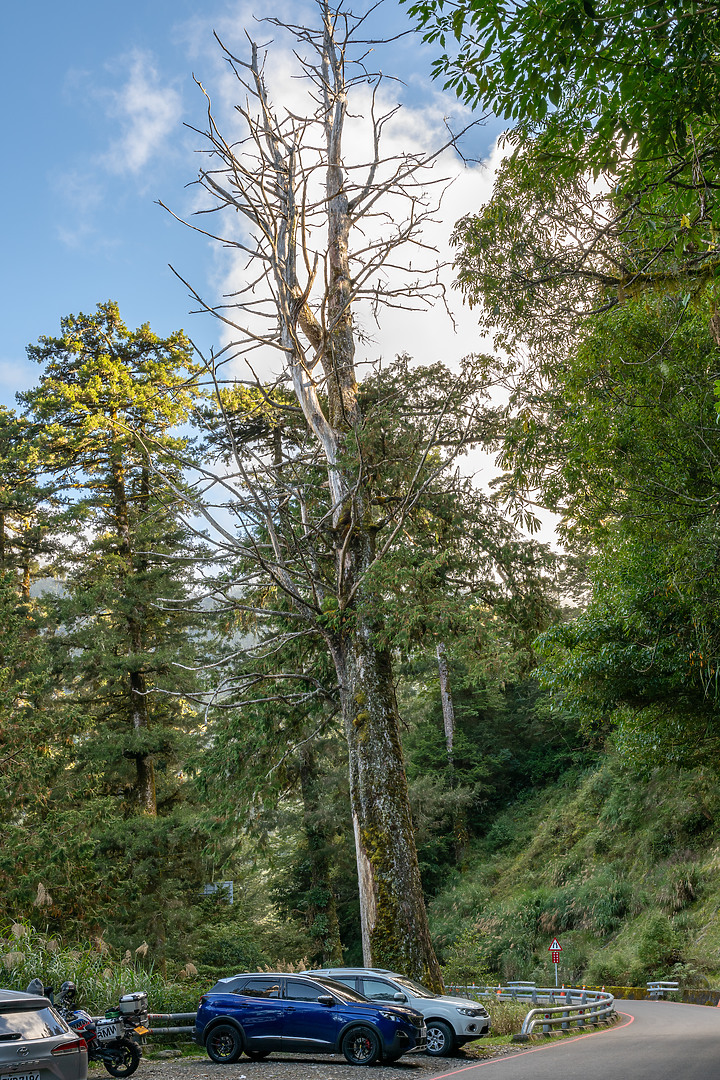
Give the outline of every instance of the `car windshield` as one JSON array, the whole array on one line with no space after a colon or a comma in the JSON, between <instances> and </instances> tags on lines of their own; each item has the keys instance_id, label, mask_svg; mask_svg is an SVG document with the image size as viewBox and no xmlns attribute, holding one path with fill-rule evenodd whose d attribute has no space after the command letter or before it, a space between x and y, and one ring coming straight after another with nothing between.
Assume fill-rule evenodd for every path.
<instances>
[{"instance_id":1,"label":"car windshield","mask_svg":"<svg viewBox=\"0 0 720 1080\"><path fill-rule=\"evenodd\" d=\"M401 977L393 976L393 981L403 987L412 991L415 996L431 999L437 997L438 995L415 981L405 977Z\"/></svg>"},{"instance_id":2,"label":"car windshield","mask_svg":"<svg viewBox=\"0 0 720 1080\"><path fill-rule=\"evenodd\" d=\"M66 1025L54 1011L48 1008L8 1012L0 1012L0 1041L4 1042L16 1039L30 1040L50 1037L66 1033L68 1029Z\"/></svg>"},{"instance_id":3,"label":"car windshield","mask_svg":"<svg viewBox=\"0 0 720 1080\"><path fill-rule=\"evenodd\" d=\"M362 994L344 984L327 977L320 978L314 977L317 982L324 987L343 1000L351 1002L368 1002L368 999Z\"/></svg>"}]
</instances>

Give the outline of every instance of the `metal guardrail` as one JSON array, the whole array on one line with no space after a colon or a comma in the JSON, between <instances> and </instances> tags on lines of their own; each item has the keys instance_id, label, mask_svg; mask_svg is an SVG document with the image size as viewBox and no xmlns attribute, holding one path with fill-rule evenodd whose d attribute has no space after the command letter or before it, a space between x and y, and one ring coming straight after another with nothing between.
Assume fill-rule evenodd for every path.
<instances>
[{"instance_id":1,"label":"metal guardrail","mask_svg":"<svg viewBox=\"0 0 720 1080\"><path fill-rule=\"evenodd\" d=\"M543 1032L548 1032L551 1026L560 1025L561 1030L568 1030L573 1024L578 1028L583 1028L586 1024L596 1025L610 1018L615 1012L613 995L608 992L566 989L564 993L564 1000L561 1004L544 1006L530 1010L524 1020L519 1034L513 1037L514 1041L527 1041L532 1033L536 1024L542 1020Z\"/></svg>"},{"instance_id":2,"label":"metal guardrail","mask_svg":"<svg viewBox=\"0 0 720 1080\"><path fill-rule=\"evenodd\" d=\"M148 1027L151 1034L157 1035L180 1034L191 1033L194 1029L194 1023L196 1016L195 1012L189 1013L170 1013L166 1014L152 1013L148 1013ZM155 1026L157 1022L169 1024L172 1026ZM193 1020L193 1024L182 1023Z\"/></svg>"},{"instance_id":3,"label":"metal guardrail","mask_svg":"<svg viewBox=\"0 0 720 1080\"><path fill-rule=\"evenodd\" d=\"M505 986L452 986L451 991L462 991L469 996L487 997L492 996L499 1000L509 1000L528 1003L538 1006L529 1010L523 1022L520 1033L513 1036L514 1041L527 1041L538 1023L542 1022L543 1031L547 1034L552 1026L560 1025L561 1030L568 1030L571 1025L582 1029L586 1024L593 1025L604 1022L614 1014L614 997L610 992L571 988L559 990L555 988L539 988L529 983L513 983Z\"/></svg>"},{"instance_id":4,"label":"metal guardrail","mask_svg":"<svg viewBox=\"0 0 720 1080\"><path fill-rule=\"evenodd\" d=\"M659 1000L663 998L666 992L675 992L679 990L679 981L653 981L647 983L647 990L650 998Z\"/></svg>"}]
</instances>

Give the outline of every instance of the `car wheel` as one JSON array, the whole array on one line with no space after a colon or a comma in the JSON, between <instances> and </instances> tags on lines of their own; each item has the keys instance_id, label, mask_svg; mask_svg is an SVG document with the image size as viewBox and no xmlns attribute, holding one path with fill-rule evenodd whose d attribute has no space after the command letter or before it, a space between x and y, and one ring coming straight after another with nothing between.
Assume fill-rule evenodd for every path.
<instances>
[{"instance_id":1,"label":"car wheel","mask_svg":"<svg viewBox=\"0 0 720 1080\"><path fill-rule=\"evenodd\" d=\"M446 1022L439 1021L432 1021L427 1024L427 1035L426 1054L433 1056L450 1056L453 1052L455 1048L455 1037L451 1028Z\"/></svg>"},{"instance_id":2,"label":"car wheel","mask_svg":"<svg viewBox=\"0 0 720 1080\"><path fill-rule=\"evenodd\" d=\"M380 1042L378 1036L369 1026L358 1026L347 1031L342 1040L341 1049L347 1061L353 1065L369 1065L375 1062L380 1055Z\"/></svg>"},{"instance_id":3,"label":"car wheel","mask_svg":"<svg viewBox=\"0 0 720 1080\"><path fill-rule=\"evenodd\" d=\"M222 1064L235 1064L242 1054L242 1041L241 1036L237 1029L229 1024L220 1024L213 1028L207 1038L206 1047L208 1055L214 1062Z\"/></svg>"},{"instance_id":4,"label":"car wheel","mask_svg":"<svg viewBox=\"0 0 720 1080\"><path fill-rule=\"evenodd\" d=\"M260 1061L266 1059L270 1054L270 1050L246 1050L246 1054L251 1060Z\"/></svg>"},{"instance_id":5,"label":"car wheel","mask_svg":"<svg viewBox=\"0 0 720 1080\"><path fill-rule=\"evenodd\" d=\"M130 1076L137 1068L141 1059L141 1049L135 1042L121 1037L103 1051L103 1062L107 1071L114 1077L122 1078Z\"/></svg>"}]
</instances>

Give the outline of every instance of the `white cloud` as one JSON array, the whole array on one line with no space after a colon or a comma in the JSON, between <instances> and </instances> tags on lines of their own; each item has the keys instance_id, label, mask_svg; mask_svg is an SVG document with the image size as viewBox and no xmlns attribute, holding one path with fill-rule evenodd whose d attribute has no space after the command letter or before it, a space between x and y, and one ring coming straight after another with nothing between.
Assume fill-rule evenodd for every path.
<instances>
[{"instance_id":1,"label":"white cloud","mask_svg":"<svg viewBox=\"0 0 720 1080\"><path fill-rule=\"evenodd\" d=\"M118 122L119 132L111 147L101 158L108 171L118 174L140 172L152 158L164 152L168 138L176 134L181 118L181 97L177 89L168 84L163 85L151 54L146 51L135 50L113 64L113 68L127 68L127 77L120 89L108 93L107 115Z\"/></svg>"},{"instance_id":2,"label":"white cloud","mask_svg":"<svg viewBox=\"0 0 720 1080\"><path fill-rule=\"evenodd\" d=\"M182 101L176 80L163 80L153 54L146 50L135 49L105 63L105 85L101 85L96 72L74 69L69 71L66 80L66 93L77 103L85 99L101 110L105 120L102 126L104 146L91 147L66 168L53 174L52 181L65 202L68 212L64 221L58 221L55 234L67 247L78 249L115 247L121 242L119 237L108 238L101 221L102 208L122 178L132 176L136 190L141 191L156 184L158 164L178 155L175 149L181 131ZM107 86L108 73L115 85Z\"/></svg>"}]
</instances>

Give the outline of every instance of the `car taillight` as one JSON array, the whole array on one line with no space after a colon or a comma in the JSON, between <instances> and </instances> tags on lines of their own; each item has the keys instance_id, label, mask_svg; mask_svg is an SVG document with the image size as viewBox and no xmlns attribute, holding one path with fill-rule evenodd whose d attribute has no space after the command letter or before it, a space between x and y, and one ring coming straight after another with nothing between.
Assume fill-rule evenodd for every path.
<instances>
[{"instance_id":1,"label":"car taillight","mask_svg":"<svg viewBox=\"0 0 720 1080\"><path fill-rule=\"evenodd\" d=\"M53 1055L61 1055L78 1052L87 1051L87 1042L83 1037L70 1042L62 1044L52 1049L51 1054Z\"/></svg>"},{"instance_id":2,"label":"car taillight","mask_svg":"<svg viewBox=\"0 0 720 1080\"><path fill-rule=\"evenodd\" d=\"M206 996L203 995L199 1000L198 1008L205 1004L206 1000Z\"/></svg>"}]
</instances>

